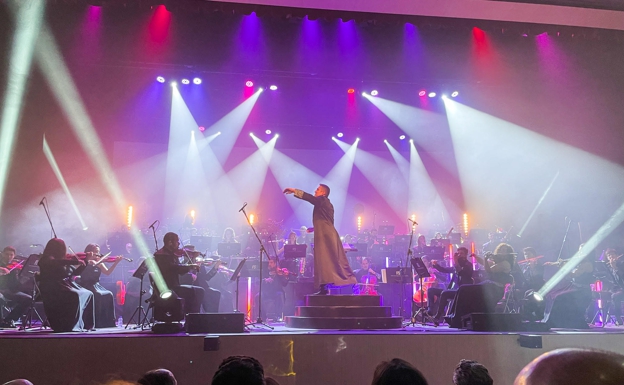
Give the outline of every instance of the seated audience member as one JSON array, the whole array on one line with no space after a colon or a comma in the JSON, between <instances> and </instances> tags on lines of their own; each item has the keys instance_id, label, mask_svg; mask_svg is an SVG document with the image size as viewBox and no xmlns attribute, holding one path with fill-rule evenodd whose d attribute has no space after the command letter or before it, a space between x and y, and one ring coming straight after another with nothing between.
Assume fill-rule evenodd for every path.
<instances>
[{"instance_id":1,"label":"seated audience member","mask_svg":"<svg viewBox=\"0 0 624 385\"><path fill-rule=\"evenodd\" d=\"M386 361L381 362L375 369L372 385L427 385L427 382L423 375L412 365L407 361L397 358L395 358L388 362Z\"/></svg>"},{"instance_id":2,"label":"seated audience member","mask_svg":"<svg viewBox=\"0 0 624 385\"><path fill-rule=\"evenodd\" d=\"M25 379L14 379L16 380L12 380L5 383L2 385L33 385L33 383Z\"/></svg>"},{"instance_id":3,"label":"seated audience member","mask_svg":"<svg viewBox=\"0 0 624 385\"><path fill-rule=\"evenodd\" d=\"M240 384L251 385L265 385L264 371L263 367L257 359L247 356L231 356L223 360L223 361L219 366L212 379L211 385L236 385Z\"/></svg>"},{"instance_id":4,"label":"seated audience member","mask_svg":"<svg viewBox=\"0 0 624 385\"><path fill-rule=\"evenodd\" d=\"M147 371L137 382L141 385L177 385L177 382L172 372L163 368Z\"/></svg>"},{"instance_id":5,"label":"seated audience member","mask_svg":"<svg viewBox=\"0 0 624 385\"><path fill-rule=\"evenodd\" d=\"M483 365L475 361L462 359L458 364L455 369L453 377L453 385L492 385L493 381L486 367Z\"/></svg>"},{"instance_id":6,"label":"seated audience member","mask_svg":"<svg viewBox=\"0 0 624 385\"><path fill-rule=\"evenodd\" d=\"M595 385L620 385L624 383L624 356L613 352L574 348L565 348L551 351L543 354L535 359L523 368L514 381L514 385L567 385L572 384Z\"/></svg>"}]
</instances>

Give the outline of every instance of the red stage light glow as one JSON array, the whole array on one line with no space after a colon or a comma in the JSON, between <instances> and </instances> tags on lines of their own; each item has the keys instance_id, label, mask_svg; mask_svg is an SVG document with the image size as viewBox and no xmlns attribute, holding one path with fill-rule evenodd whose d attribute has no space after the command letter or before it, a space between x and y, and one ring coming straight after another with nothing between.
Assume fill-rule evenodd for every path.
<instances>
[{"instance_id":1,"label":"red stage light glow","mask_svg":"<svg viewBox=\"0 0 624 385\"><path fill-rule=\"evenodd\" d=\"M350 94L354 94L355 93L355 89L351 88L350 88L346 91Z\"/></svg>"},{"instance_id":2,"label":"red stage light glow","mask_svg":"<svg viewBox=\"0 0 624 385\"><path fill-rule=\"evenodd\" d=\"M426 94L426 90L422 90L421 91L420 90L418 94L420 97L424 97Z\"/></svg>"}]
</instances>

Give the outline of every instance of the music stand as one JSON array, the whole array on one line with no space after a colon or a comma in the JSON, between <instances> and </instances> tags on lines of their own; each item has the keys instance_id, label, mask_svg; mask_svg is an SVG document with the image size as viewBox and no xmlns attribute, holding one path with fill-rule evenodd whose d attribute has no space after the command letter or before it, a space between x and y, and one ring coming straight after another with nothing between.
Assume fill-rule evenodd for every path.
<instances>
[{"instance_id":1,"label":"music stand","mask_svg":"<svg viewBox=\"0 0 624 385\"><path fill-rule=\"evenodd\" d=\"M148 272L148 268L145 259L135 271L132 276L136 278L140 279L139 304L135 310L125 326L126 330L136 315L138 318L137 323L135 329L139 327L143 328L143 325L147 319L147 314L145 310L142 305L143 302L142 297L145 292L143 289L143 281L144 275ZM143 314L143 321L141 321L141 317Z\"/></svg>"},{"instance_id":2,"label":"music stand","mask_svg":"<svg viewBox=\"0 0 624 385\"><path fill-rule=\"evenodd\" d=\"M378 227L378 235L385 235L383 236L393 235L394 233L395 226L393 225L383 225Z\"/></svg>"},{"instance_id":3,"label":"music stand","mask_svg":"<svg viewBox=\"0 0 624 385\"><path fill-rule=\"evenodd\" d=\"M300 245L298 244L294 245L284 245L284 258L287 259L291 259L304 258L306 257L306 253L307 245L303 244Z\"/></svg>"},{"instance_id":4,"label":"music stand","mask_svg":"<svg viewBox=\"0 0 624 385\"><path fill-rule=\"evenodd\" d=\"M239 300L239 281L241 273L241 271L243 268L247 259L245 257L244 259L240 261L233 274L229 281L231 282L235 281L236 283L235 296L236 296L234 313L235 312L241 312L238 310Z\"/></svg>"},{"instance_id":5,"label":"music stand","mask_svg":"<svg viewBox=\"0 0 624 385\"><path fill-rule=\"evenodd\" d=\"M38 265L39 261L42 256L41 254L31 254L24 263L23 266L18 275L18 281L22 281L26 279L33 279L33 287L31 295L31 302L25 314L24 321L19 330L25 330L28 328L32 328L33 314L40 322L42 327L44 327L44 323L42 318L36 309L35 305L36 303L36 298L40 292L35 276L39 273L40 269Z\"/></svg>"},{"instance_id":6,"label":"music stand","mask_svg":"<svg viewBox=\"0 0 624 385\"><path fill-rule=\"evenodd\" d=\"M428 319L432 319L426 313L424 306L424 296L423 279L431 276L426 266L420 257L416 257L411 259L411 264L419 279L420 301L420 309L413 315L410 324L416 325L418 315L422 316L421 317L421 324L425 325Z\"/></svg>"},{"instance_id":7,"label":"music stand","mask_svg":"<svg viewBox=\"0 0 624 385\"><path fill-rule=\"evenodd\" d=\"M239 243L227 243L222 242L218 243L218 255L222 256L223 257L231 257L232 255L236 255L241 253L241 244Z\"/></svg>"}]
</instances>

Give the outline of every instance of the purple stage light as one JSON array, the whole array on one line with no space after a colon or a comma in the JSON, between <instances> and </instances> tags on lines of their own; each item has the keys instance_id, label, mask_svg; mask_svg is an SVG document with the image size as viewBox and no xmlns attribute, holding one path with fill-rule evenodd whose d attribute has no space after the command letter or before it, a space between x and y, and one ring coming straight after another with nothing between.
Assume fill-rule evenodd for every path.
<instances>
[{"instance_id":1,"label":"purple stage light","mask_svg":"<svg viewBox=\"0 0 624 385\"><path fill-rule=\"evenodd\" d=\"M344 134L341 132L340 131L337 135L337 137L342 138Z\"/></svg>"},{"instance_id":2,"label":"purple stage light","mask_svg":"<svg viewBox=\"0 0 624 385\"><path fill-rule=\"evenodd\" d=\"M161 76L158 76L156 79L158 82L163 83L165 82L165 78Z\"/></svg>"},{"instance_id":3,"label":"purple stage light","mask_svg":"<svg viewBox=\"0 0 624 385\"><path fill-rule=\"evenodd\" d=\"M269 129L267 129L265 132L265 134L269 135L273 132Z\"/></svg>"},{"instance_id":4,"label":"purple stage light","mask_svg":"<svg viewBox=\"0 0 624 385\"><path fill-rule=\"evenodd\" d=\"M421 91L420 90L418 94L420 97L424 97L426 94L426 90L422 90Z\"/></svg>"},{"instance_id":5,"label":"purple stage light","mask_svg":"<svg viewBox=\"0 0 624 385\"><path fill-rule=\"evenodd\" d=\"M182 78L181 83L185 85L191 84L190 83L189 79L183 79Z\"/></svg>"},{"instance_id":6,"label":"purple stage light","mask_svg":"<svg viewBox=\"0 0 624 385\"><path fill-rule=\"evenodd\" d=\"M460 94L459 93L458 91L455 91L451 93L451 97L455 98L456 97Z\"/></svg>"},{"instance_id":7,"label":"purple stage light","mask_svg":"<svg viewBox=\"0 0 624 385\"><path fill-rule=\"evenodd\" d=\"M203 126L199 126L198 128L200 132L203 132L207 129Z\"/></svg>"},{"instance_id":8,"label":"purple stage light","mask_svg":"<svg viewBox=\"0 0 624 385\"><path fill-rule=\"evenodd\" d=\"M428 95L429 98L433 98L434 97L437 95L435 92L430 92Z\"/></svg>"},{"instance_id":9,"label":"purple stage light","mask_svg":"<svg viewBox=\"0 0 624 385\"><path fill-rule=\"evenodd\" d=\"M202 82L202 80L201 79L196 77L196 78L193 79L193 83L197 85L201 84Z\"/></svg>"},{"instance_id":10,"label":"purple stage light","mask_svg":"<svg viewBox=\"0 0 624 385\"><path fill-rule=\"evenodd\" d=\"M253 87L254 83L253 82L249 80L250 81L246 81L245 86L249 88Z\"/></svg>"},{"instance_id":11,"label":"purple stage light","mask_svg":"<svg viewBox=\"0 0 624 385\"><path fill-rule=\"evenodd\" d=\"M378 91L376 90L372 90L371 92L371 96L376 96L378 95Z\"/></svg>"},{"instance_id":12,"label":"purple stage light","mask_svg":"<svg viewBox=\"0 0 624 385\"><path fill-rule=\"evenodd\" d=\"M278 89L279 88L275 85L272 85L268 88L273 91Z\"/></svg>"},{"instance_id":13,"label":"purple stage light","mask_svg":"<svg viewBox=\"0 0 624 385\"><path fill-rule=\"evenodd\" d=\"M399 138L401 140L403 140L407 137L405 135L401 135Z\"/></svg>"}]
</instances>

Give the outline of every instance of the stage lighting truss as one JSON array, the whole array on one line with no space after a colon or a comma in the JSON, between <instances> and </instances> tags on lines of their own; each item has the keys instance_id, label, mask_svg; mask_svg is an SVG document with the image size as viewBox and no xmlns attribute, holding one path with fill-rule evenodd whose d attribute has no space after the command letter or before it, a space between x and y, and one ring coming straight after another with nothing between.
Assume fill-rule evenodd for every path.
<instances>
[{"instance_id":1,"label":"stage lighting truss","mask_svg":"<svg viewBox=\"0 0 624 385\"><path fill-rule=\"evenodd\" d=\"M191 82L190 78L182 78L179 82L184 85L191 85L189 84L197 85L201 85L202 83L202 79L198 77L194 77ZM165 83L167 79L163 76L156 76L156 81L160 83ZM169 79L171 80L170 84L173 84L177 82L177 79L173 78Z\"/></svg>"}]
</instances>

